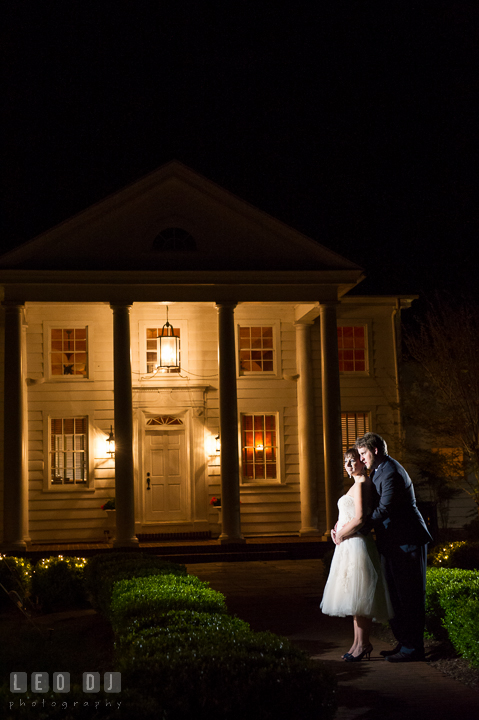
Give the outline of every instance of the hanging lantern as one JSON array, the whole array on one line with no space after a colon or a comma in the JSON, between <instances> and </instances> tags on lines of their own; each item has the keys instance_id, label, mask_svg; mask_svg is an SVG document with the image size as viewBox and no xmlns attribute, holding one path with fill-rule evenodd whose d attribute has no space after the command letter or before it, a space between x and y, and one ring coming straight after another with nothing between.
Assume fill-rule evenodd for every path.
<instances>
[{"instance_id":1,"label":"hanging lantern","mask_svg":"<svg viewBox=\"0 0 479 720\"><path fill-rule=\"evenodd\" d=\"M112 426L110 426L110 432L108 436L106 441L107 447L107 454L111 457L109 458L113 458L115 454L115 443L114 434L112 428Z\"/></svg>"},{"instance_id":2,"label":"hanging lantern","mask_svg":"<svg viewBox=\"0 0 479 720\"><path fill-rule=\"evenodd\" d=\"M167 321L163 326L161 334L158 338L159 354L159 361L158 368L175 368L179 367L179 338L174 335L174 329L168 321L168 306L166 307L167 317Z\"/></svg>"}]
</instances>

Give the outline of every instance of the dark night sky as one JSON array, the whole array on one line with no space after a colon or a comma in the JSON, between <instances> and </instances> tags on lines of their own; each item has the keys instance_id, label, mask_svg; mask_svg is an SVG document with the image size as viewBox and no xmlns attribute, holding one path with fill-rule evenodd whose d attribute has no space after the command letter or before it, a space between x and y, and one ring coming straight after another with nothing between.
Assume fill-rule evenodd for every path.
<instances>
[{"instance_id":1,"label":"dark night sky","mask_svg":"<svg viewBox=\"0 0 479 720\"><path fill-rule=\"evenodd\" d=\"M170 2L106 0L30 1L4 3L1 13L5 104L3 220L2 243L5 250L38 234L174 158L366 268L369 276L360 291L406 293L475 284L474 252L479 228L477 181L477 119L479 5L475 2L410 3L406 2L302 2L177 0Z\"/></svg>"}]
</instances>

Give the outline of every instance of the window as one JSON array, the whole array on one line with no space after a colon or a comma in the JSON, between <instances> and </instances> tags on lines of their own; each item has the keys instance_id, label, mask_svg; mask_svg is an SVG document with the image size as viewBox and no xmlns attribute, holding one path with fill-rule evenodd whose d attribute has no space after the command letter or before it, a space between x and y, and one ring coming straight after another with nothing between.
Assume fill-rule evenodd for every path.
<instances>
[{"instance_id":1,"label":"window","mask_svg":"<svg viewBox=\"0 0 479 720\"><path fill-rule=\"evenodd\" d=\"M146 372L149 374L153 373L158 374L180 374L180 367L159 368L159 343L158 338L161 337L162 331L162 327L158 328L146 327ZM173 329L173 333L176 337L180 337L180 329L177 327ZM181 363L181 347L180 349L180 365Z\"/></svg>"},{"instance_id":2,"label":"window","mask_svg":"<svg viewBox=\"0 0 479 720\"><path fill-rule=\"evenodd\" d=\"M243 414L241 421L242 466L243 481L274 480L278 479L278 451L276 414L269 414L256 413L252 414Z\"/></svg>"},{"instance_id":3,"label":"window","mask_svg":"<svg viewBox=\"0 0 479 720\"><path fill-rule=\"evenodd\" d=\"M88 352L87 327L50 328L50 370L51 376L56 378L63 377L88 377Z\"/></svg>"},{"instance_id":4,"label":"window","mask_svg":"<svg viewBox=\"0 0 479 720\"><path fill-rule=\"evenodd\" d=\"M339 368L340 372L365 372L367 368L366 326L338 326L337 330L338 340Z\"/></svg>"},{"instance_id":5,"label":"window","mask_svg":"<svg viewBox=\"0 0 479 720\"><path fill-rule=\"evenodd\" d=\"M184 426L183 420L177 417L169 416L159 416L148 419L146 423L147 426L160 426L164 427L179 426Z\"/></svg>"},{"instance_id":6,"label":"window","mask_svg":"<svg viewBox=\"0 0 479 720\"><path fill-rule=\"evenodd\" d=\"M274 357L273 326L239 326L239 364L241 373L274 373Z\"/></svg>"},{"instance_id":7,"label":"window","mask_svg":"<svg viewBox=\"0 0 479 720\"><path fill-rule=\"evenodd\" d=\"M341 415L342 441L342 446L343 456L347 449L353 446L358 438L370 431L370 422L369 413L365 412L343 412ZM344 471L345 478L348 474Z\"/></svg>"},{"instance_id":8,"label":"window","mask_svg":"<svg viewBox=\"0 0 479 720\"><path fill-rule=\"evenodd\" d=\"M86 417L71 417L67 418L50 418L50 476L52 485L85 485L87 481L87 445L88 421Z\"/></svg>"}]
</instances>

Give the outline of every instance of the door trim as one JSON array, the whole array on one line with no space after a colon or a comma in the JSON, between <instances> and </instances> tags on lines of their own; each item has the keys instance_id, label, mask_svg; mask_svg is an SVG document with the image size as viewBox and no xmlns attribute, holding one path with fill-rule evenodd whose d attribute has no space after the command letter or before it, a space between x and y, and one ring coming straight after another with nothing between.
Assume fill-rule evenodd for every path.
<instances>
[{"instance_id":1,"label":"door trim","mask_svg":"<svg viewBox=\"0 0 479 720\"><path fill-rule=\"evenodd\" d=\"M155 528L165 528L173 526L190 525L193 520L192 484L191 453L191 422L192 410L176 407L161 409L149 407L138 410L137 432L138 454L138 492L137 496L138 502L138 515L140 526L145 530L151 531ZM147 522L146 517L146 471L146 455L145 450L146 433L165 432L169 429L178 431L179 426L146 426L147 420L160 415L175 416L182 419L184 425L185 441L186 501L187 515L185 521L171 521Z\"/></svg>"}]
</instances>

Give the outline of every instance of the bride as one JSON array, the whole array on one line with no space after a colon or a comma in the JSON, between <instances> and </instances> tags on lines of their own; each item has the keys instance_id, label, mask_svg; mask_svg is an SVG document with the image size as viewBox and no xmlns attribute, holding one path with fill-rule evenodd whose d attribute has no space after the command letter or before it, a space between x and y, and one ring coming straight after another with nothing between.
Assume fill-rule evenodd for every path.
<instances>
[{"instance_id":1,"label":"bride","mask_svg":"<svg viewBox=\"0 0 479 720\"><path fill-rule=\"evenodd\" d=\"M361 461L358 451L353 447L346 451L344 458L346 471L354 483L347 493L338 500L339 515L337 524L330 534L336 546L320 608L324 614L343 617L353 615L354 639L350 650L341 657L349 662L358 662L366 656L369 660L372 649L369 636L373 620L385 622L393 615L389 595L382 572L379 556L374 540L370 534L363 535L359 531L365 523L373 508L375 491L372 481L367 477L365 464Z\"/></svg>"}]
</instances>

